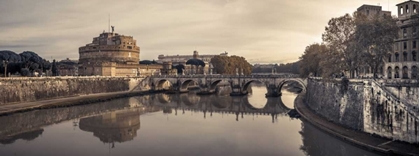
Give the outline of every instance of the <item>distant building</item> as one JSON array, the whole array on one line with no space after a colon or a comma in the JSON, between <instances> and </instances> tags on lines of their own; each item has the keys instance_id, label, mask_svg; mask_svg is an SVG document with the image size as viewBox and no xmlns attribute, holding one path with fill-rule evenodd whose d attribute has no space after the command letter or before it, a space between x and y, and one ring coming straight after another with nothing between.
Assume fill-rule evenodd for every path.
<instances>
[{"instance_id":1,"label":"distant building","mask_svg":"<svg viewBox=\"0 0 420 156\"><path fill-rule=\"evenodd\" d=\"M173 65L180 65L180 64L185 66L184 74L209 74L211 69L213 66L209 63L213 57L218 56L228 56L228 54L227 52L219 54L220 55L199 55L198 51L194 51L192 55L159 55L158 58L157 62L161 64L166 63L170 63ZM186 65L186 62L191 59L195 59L194 58L202 60L205 64L204 68L198 68L190 65Z\"/></svg>"},{"instance_id":2,"label":"distant building","mask_svg":"<svg viewBox=\"0 0 420 156\"><path fill-rule=\"evenodd\" d=\"M419 51L419 40L419 29L418 2L410 0L397 4L398 10L398 20L397 24L400 28L399 37L395 41L393 50L388 57L385 63L384 73L386 73L386 78L391 79L418 79Z\"/></svg>"},{"instance_id":3,"label":"distant building","mask_svg":"<svg viewBox=\"0 0 420 156\"><path fill-rule=\"evenodd\" d=\"M363 5L357 9L358 14L359 13L362 13L363 14L369 18L372 18L379 14L381 16L387 15L391 16L391 12L389 11L383 11L381 6L369 5L363 4L365 5Z\"/></svg>"},{"instance_id":4,"label":"distant building","mask_svg":"<svg viewBox=\"0 0 420 156\"><path fill-rule=\"evenodd\" d=\"M171 62L174 64L183 64L190 59L194 58L194 56L199 59L203 61L208 63L213 57L218 56L228 56L228 53L226 52L222 53L219 55L199 55L198 51L194 51L193 54L194 55L159 55L158 58L157 62L160 63L167 62Z\"/></svg>"},{"instance_id":5,"label":"distant building","mask_svg":"<svg viewBox=\"0 0 420 156\"><path fill-rule=\"evenodd\" d=\"M104 32L97 37L93 38L93 42L79 48L79 65L78 69L79 75L86 76L92 75L107 76L139 76L142 72L144 75L149 74L157 74L154 69L160 69L159 65L150 66L143 66L139 64L140 54L140 47L137 46L136 41L132 36L127 36L121 35L113 32ZM148 71L150 67L151 71ZM142 70L146 68L146 71Z\"/></svg>"}]
</instances>

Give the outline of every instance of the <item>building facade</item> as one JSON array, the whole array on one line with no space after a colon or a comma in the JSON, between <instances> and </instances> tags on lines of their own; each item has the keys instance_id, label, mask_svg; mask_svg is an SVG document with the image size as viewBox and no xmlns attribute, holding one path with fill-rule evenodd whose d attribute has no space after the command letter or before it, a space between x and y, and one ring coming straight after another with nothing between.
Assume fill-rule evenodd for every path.
<instances>
[{"instance_id":1,"label":"building facade","mask_svg":"<svg viewBox=\"0 0 420 156\"><path fill-rule=\"evenodd\" d=\"M213 67L210 63L211 59L216 56L228 56L227 52L222 53L218 55L199 55L199 51L193 51L193 55L159 55L158 58L157 63L162 64L169 64L169 63L173 65L185 65L184 74L210 74ZM205 66L203 67L196 66L190 65L186 65L186 62L191 59L198 59L202 60L205 64Z\"/></svg>"},{"instance_id":2,"label":"building facade","mask_svg":"<svg viewBox=\"0 0 420 156\"><path fill-rule=\"evenodd\" d=\"M398 20L397 24L400 29L398 38L395 41L393 50L388 56L387 60L385 60L384 72L387 79L418 79L419 52L418 41L419 37L418 33L419 29L418 2L410 0L397 4L398 10Z\"/></svg>"},{"instance_id":3,"label":"building facade","mask_svg":"<svg viewBox=\"0 0 420 156\"><path fill-rule=\"evenodd\" d=\"M79 75L86 76L94 75L103 76L140 76L140 67L139 63L140 47L137 46L136 41L132 36L127 36L121 35L113 32L104 32L97 37L93 38L93 42L79 48L79 60L78 69Z\"/></svg>"},{"instance_id":4,"label":"building facade","mask_svg":"<svg viewBox=\"0 0 420 156\"><path fill-rule=\"evenodd\" d=\"M381 6L369 5L365 5L367 4L363 5L357 9L357 13L361 13L369 18L372 18L378 15L379 14L381 16L387 15L391 16L391 12L389 11L383 11Z\"/></svg>"}]
</instances>

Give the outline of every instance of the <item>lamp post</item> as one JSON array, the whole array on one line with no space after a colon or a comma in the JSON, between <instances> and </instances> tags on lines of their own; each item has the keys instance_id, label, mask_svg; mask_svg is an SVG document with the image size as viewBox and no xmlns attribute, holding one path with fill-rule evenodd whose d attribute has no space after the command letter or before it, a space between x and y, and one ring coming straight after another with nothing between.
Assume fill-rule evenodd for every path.
<instances>
[{"instance_id":1,"label":"lamp post","mask_svg":"<svg viewBox=\"0 0 420 156\"><path fill-rule=\"evenodd\" d=\"M3 60L4 72L4 77L7 77L7 69L8 61L7 60Z\"/></svg>"}]
</instances>

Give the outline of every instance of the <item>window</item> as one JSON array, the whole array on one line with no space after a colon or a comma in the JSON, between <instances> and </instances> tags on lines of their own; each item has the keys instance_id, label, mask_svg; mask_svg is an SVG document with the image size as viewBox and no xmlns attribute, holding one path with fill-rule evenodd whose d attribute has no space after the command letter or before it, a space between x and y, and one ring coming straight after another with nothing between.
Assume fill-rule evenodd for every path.
<instances>
[{"instance_id":1,"label":"window","mask_svg":"<svg viewBox=\"0 0 420 156\"><path fill-rule=\"evenodd\" d=\"M388 58L388 62L392 62L392 55L389 55Z\"/></svg>"},{"instance_id":2,"label":"window","mask_svg":"<svg viewBox=\"0 0 420 156\"><path fill-rule=\"evenodd\" d=\"M128 49L132 49L132 46L127 46Z\"/></svg>"},{"instance_id":3,"label":"window","mask_svg":"<svg viewBox=\"0 0 420 156\"><path fill-rule=\"evenodd\" d=\"M413 6L413 13L417 13L417 9L415 3Z\"/></svg>"},{"instance_id":4,"label":"window","mask_svg":"<svg viewBox=\"0 0 420 156\"><path fill-rule=\"evenodd\" d=\"M417 27L415 25L413 28L412 34L415 38L417 35Z\"/></svg>"},{"instance_id":5,"label":"window","mask_svg":"<svg viewBox=\"0 0 420 156\"><path fill-rule=\"evenodd\" d=\"M392 68L390 67L388 67L388 79L391 79L392 77Z\"/></svg>"},{"instance_id":6,"label":"window","mask_svg":"<svg viewBox=\"0 0 420 156\"><path fill-rule=\"evenodd\" d=\"M131 57L131 52L129 52L128 55L128 57Z\"/></svg>"},{"instance_id":7,"label":"window","mask_svg":"<svg viewBox=\"0 0 420 156\"><path fill-rule=\"evenodd\" d=\"M403 68L403 74L402 78L404 79L408 79L408 68L409 67L405 66Z\"/></svg>"},{"instance_id":8,"label":"window","mask_svg":"<svg viewBox=\"0 0 420 156\"><path fill-rule=\"evenodd\" d=\"M403 37L406 38L407 36L407 31L405 27L403 30Z\"/></svg>"},{"instance_id":9,"label":"window","mask_svg":"<svg viewBox=\"0 0 420 156\"><path fill-rule=\"evenodd\" d=\"M412 45L413 49L416 48L416 41L413 41L413 44L412 42L413 46Z\"/></svg>"},{"instance_id":10,"label":"window","mask_svg":"<svg viewBox=\"0 0 420 156\"><path fill-rule=\"evenodd\" d=\"M400 11L401 16L404 12L403 11L403 7L401 5L400 10Z\"/></svg>"},{"instance_id":11,"label":"window","mask_svg":"<svg viewBox=\"0 0 420 156\"><path fill-rule=\"evenodd\" d=\"M404 42L403 49L407 49L407 42Z\"/></svg>"},{"instance_id":12,"label":"window","mask_svg":"<svg viewBox=\"0 0 420 156\"><path fill-rule=\"evenodd\" d=\"M406 13L409 13L409 9L407 4L406 7Z\"/></svg>"},{"instance_id":13,"label":"window","mask_svg":"<svg viewBox=\"0 0 420 156\"><path fill-rule=\"evenodd\" d=\"M395 73L394 78L399 78L400 77L399 74L399 67L397 67L399 66L395 67Z\"/></svg>"},{"instance_id":14,"label":"window","mask_svg":"<svg viewBox=\"0 0 420 156\"><path fill-rule=\"evenodd\" d=\"M407 53L405 51L403 54L403 61L407 61Z\"/></svg>"},{"instance_id":15,"label":"window","mask_svg":"<svg viewBox=\"0 0 420 156\"><path fill-rule=\"evenodd\" d=\"M413 61L417 61L416 56L417 58L416 53L415 51L414 51L412 51L412 59Z\"/></svg>"},{"instance_id":16,"label":"window","mask_svg":"<svg viewBox=\"0 0 420 156\"><path fill-rule=\"evenodd\" d=\"M412 79L416 79L418 76L418 70L416 66L412 66L411 71L412 69L411 73L411 77Z\"/></svg>"},{"instance_id":17,"label":"window","mask_svg":"<svg viewBox=\"0 0 420 156\"><path fill-rule=\"evenodd\" d=\"M398 62L399 60L399 53L395 53L395 61Z\"/></svg>"},{"instance_id":18,"label":"window","mask_svg":"<svg viewBox=\"0 0 420 156\"><path fill-rule=\"evenodd\" d=\"M369 14L369 10L366 10L367 14L368 16Z\"/></svg>"}]
</instances>

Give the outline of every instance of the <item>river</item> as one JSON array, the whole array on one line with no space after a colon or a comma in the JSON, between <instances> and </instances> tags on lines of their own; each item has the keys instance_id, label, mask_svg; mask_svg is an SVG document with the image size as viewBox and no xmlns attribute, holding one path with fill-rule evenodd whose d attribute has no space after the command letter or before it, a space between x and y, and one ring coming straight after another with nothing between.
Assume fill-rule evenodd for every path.
<instances>
[{"instance_id":1,"label":"river","mask_svg":"<svg viewBox=\"0 0 420 156\"><path fill-rule=\"evenodd\" d=\"M284 155L288 156L311 155L317 156L358 155L377 155L346 143L323 132L312 125L299 119L289 117L287 113L292 107L296 94L283 89L281 98L265 98L266 88L253 86L251 95L241 97L219 96L214 95L198 96L192 93L178 94L158 94L118 99L110 101L86 105L51 109L37 110L0 117L0 155L4 156L9 155L241 155Z\"/></svg>"}]
</instances>

